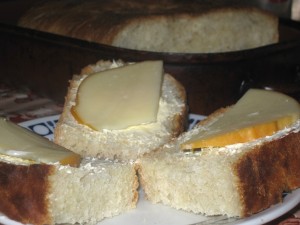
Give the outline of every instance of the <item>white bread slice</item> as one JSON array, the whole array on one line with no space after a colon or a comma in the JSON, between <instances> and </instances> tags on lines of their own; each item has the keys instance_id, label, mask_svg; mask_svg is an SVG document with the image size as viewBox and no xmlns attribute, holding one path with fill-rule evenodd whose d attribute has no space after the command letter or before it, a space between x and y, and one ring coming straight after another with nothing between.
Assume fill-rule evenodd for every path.
<instances>
[{"instance_id":1,"label":"white bread slice","mask_svg":"<svg viewBox=\"0 0 300 225\"><path fill-rule=\"evenodd\" d=\"M261 211L277 203L282 201L282 192L292 190L300 187L300 120L288 128L279 131L273 135L242 144L238 144L217 148L206 148L194 153L184 153L180 148L180 144L187 140L201 129L208 129L211 123L221 117L225 109L222 109L210 116L192 130L183 134L176 140L156 151L146 155L137 161L141 184L148 199L154 203L160 202L175 208L208 215L226 215L230 217L245 217Z\"/></svg>"},{"instance_id":2,"label":"white bread slice","mask_svg":"<svg viewBox=\"0 0 300 225\"><path fill-rule=\"evenodd\" d=\"M243 6L244 1L235 1L213 0L191 1L157 0L149 1L129 0L124 4L118 0L102 1L76 1L71 4L67 1L50 1L40 3L28 10L21 18L19 22L20 26L43 31L95 42L125 48L160 52L205 53L234 51L258 47L278 42L278 18L272 14L250 6Z\"/></svg>"},{"instance_id":3,"label":"white bread slice","mask_svg":"<svg viewBox=\"0 0 300 225\"><path fill-rule=\"evenodd\" d=\"M138 191L137 193L138 182L135 170L133 164L128 164L92 158L85 158L82 162L79 168L51 164L30 164L24 160L9 157L1 156L0 161L0 168L1 172L0 181L0 212L4 213L9 218L24 224L32 224L36 225L51 224L60 224L64 223L73 224L77 223L84 224L94 224L108 217L111 217L135 208L138 198Z\"/></svg>"},{"instance_id":4,"label":"white bread slice","mask_svg":"<svg viewBox=\"0 0 300 225\"><path fill-rule=\"evenodd\" d=\"M100 71L125 65L123 61L99 61L97 64L89 66L83 69L81 75L75 75L71 81L64 107L63 112L55 128L55 133L54 142L83 156L88 156L124 160L135 160L143 154L151 151L161 146L180 134L184 130L185 126L187 112L186 101L186 94L184 88L174 78L167 74L164 75L162 90L159 106L157 122L149 124L134 126L127 129L117 130L107 130L95 131L85 125L79 124L70 112L70 108L75 104L75 100L78 87L83 79L90 74Z\"/></svg>"}]
</instances>

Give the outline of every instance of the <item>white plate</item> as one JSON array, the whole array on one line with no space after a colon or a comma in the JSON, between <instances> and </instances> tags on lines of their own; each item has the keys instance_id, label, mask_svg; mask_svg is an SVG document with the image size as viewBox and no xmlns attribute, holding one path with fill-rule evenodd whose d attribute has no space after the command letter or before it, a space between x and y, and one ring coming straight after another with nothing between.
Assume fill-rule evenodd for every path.
<instances>
[{"instance_id":1,"label":"white plate","mask_svg":"<svg viewBox=\"0 0 300 225\"><path fill-rule=\"evenodd\" d=\"M103 220L99 225L117 225L121 224L126 225L126 224L135 225L163 225L167 224L178 225L202 225L206 224L233 225L244 225L261 224L266 223L279 217L295 207L300 201L300 188L290 193L286 194L282 203L277 204L262 212L244 219L228 218L225 216L216 216L208 217L204 216L177 210L171 208L160 204L155 205L144 199L144 194L142 190L139 190L140 196L137 208L128 212L112 218ZM53 133L55 125L60 115L58 115L42 118L20 123L20 125L52 140L53 138ZM190 125L189 129L194 126L198 121L206 117L197 115L191 114L189 119ZM15 225L21 224L14 221L10 220L4 215L0 215L0 224Z\"/></svg>"}]
</instances>

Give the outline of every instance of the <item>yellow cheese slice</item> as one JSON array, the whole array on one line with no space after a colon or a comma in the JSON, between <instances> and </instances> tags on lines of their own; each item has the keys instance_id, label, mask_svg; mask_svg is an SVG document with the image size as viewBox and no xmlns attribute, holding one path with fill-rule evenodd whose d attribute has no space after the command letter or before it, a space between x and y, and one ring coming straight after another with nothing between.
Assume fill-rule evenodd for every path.
<instances>
[{"instance_id":1,"label":"yellow cheese slice","mask_svg":"<svg viewBox=\"0 0 300 225\"><path fill-rule=\"evenodd\" d=\"M77 92L76 105L70 110L79 123L85 124L95 130L107 129L111 130L124 129L132 126L156 122L160 99L163 74L163 65L162 61L144 61L146 62L137 63L92 74L88 76L82 81Z\"/></svg>"},{"instance_id":2,"label":"yellow cheese slice","mask_svg":"<svg viewBox=\"0 0 300 225\"><path fill-rule=\"evenodd\" d=\"M68 165L78 167L82 158L78 155L62 147L57 145L49 140L34 133L11 122L4 118L0 118L0 154L3 155L19 158L26 160L32 161L35 163L47 163L45 164L59 163L63 165Z\"/></svg>"},{"instance_id":3,"label":"yellow cheese slice","mask_svg":"<svg viewBox=\"0 0 300 225\"><path fill-rule=\"evenodd\" d=\"M296 100L284 94L272 91L254 89L250 89L235 105L228 110L218 119L195 135L189 140L182 144L181 148L186 150L191 149L195 149L209 147L220 147L232 144L243 143L273 134L277 131L282 129L292 124L300 118L300 105Z\"/></svg>"}]
</instances>

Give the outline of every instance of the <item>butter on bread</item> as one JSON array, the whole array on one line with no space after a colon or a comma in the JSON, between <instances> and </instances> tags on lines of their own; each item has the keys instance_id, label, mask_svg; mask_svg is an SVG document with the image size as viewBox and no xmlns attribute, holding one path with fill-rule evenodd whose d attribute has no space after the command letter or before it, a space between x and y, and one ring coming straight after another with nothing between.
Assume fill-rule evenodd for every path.
<instances>
[{"instance_id":1,"label":"butter on bread","mask_svg":"<svg viewBox=\"0 0 300 225\"><path fill-rule=\"evenodd\" d=\"M270 13L251 6L240 4L247 1L225 0L178 1L174 0L158 0L150 1L130 0L125 3L115 0L106 1L84 0L73 2L58 0L39 3L27 11L21 18L19 22L20 26L61 35L104 44L125 48L161 52L204 53L236 51L264 46L278 42L279 37L278 26L278 18Z\"/></svg>"},{"instance_id":2,"label":"butter on bread","mask_svg":"<svg viewBox=\"0 0 300 225\"><path fill-rule=\"evenodd\" d=\"M287 127L280 130L269 136L263 137L244 143L233 144L220 147L215 146L203 148L199 151L182 152L181 145L189 140L200 132L210 130L215 122L222 119L223 116L231 107L216 111L190 131L184 133L177 139L167 144L157 151L146 155L137 161L141 184L148 199L154 203L161 203L175 208L208 215L226 215L230 217L246 217L259 212L282 201L282 193L296 189L300 187L300 123L299 119Z\"/></svg>"},{"instance_id":3,"label":"butter on bread","mask_svg":"<svg viewBox=\"0 0 300 225\"><path fill-rule=\"evenodd\" d=\"M0 169L1 173L0 178L0 212L4 214L11 219L27 224L41 225L46 224L81 223L79 224L90 223L94 224L106 218L114 216L127 211L136 207L138 196L137 188L138 184L135 167L132 163L122 163L111 160L103 160L92 158L84 158L77 163L77 154L72 153L37 135L23 128L18 129L17 125L13 124L1 118L0 123ZM69 164L75 160L67 159L71 157L76 157L76 167L60 164L65 161Z\"/></svg>"},{"instance_id":4,"label":"butter on bread","mask_svg":"<svg viewBox=\"0 0 300 225\"><path fill-rule=\"evenodd\" d=\"M83 156L88 156L124 160L134 160L145 153L156 149L180 134L184 130L185 126L187 110L186 103L186 94L184 89L181 84L168 74L163 75L161 94L157 116L157 121L153 123L132 126L126 129L114 130L103 129L98 131L78 122L71 112L71 108L75 105L78 88L81 82L88 76L93 73L126 65L126 63L119 61L100 61L94 65L86 66L80 75L74 75L69 87L63 111L55 129L54 142ZM138 109L135 113L139 113Z\"/></svg>"}]
</instances>

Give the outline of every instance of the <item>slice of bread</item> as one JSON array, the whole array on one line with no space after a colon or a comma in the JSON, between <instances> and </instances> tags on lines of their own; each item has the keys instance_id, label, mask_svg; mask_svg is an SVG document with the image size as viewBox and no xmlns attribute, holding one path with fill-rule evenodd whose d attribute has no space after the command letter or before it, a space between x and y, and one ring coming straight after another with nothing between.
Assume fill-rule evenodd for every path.
<instances>
[{"instance_id":1,"label":"slice of bread","mask_svg":"<svg viewBox=\"0 0 300 225\"><path fill-rule=\"evenodd\" d=\"M71 81L64 107L63 112L59 120L55 129L55 133L54 142L83 156L88 156L113 159L126 160L134 160L146 153L158 148L180 134L185 129L187 111L186 102L186 94L184 89L181 84L177 82L174 78L167 74L164 75L161 97L159 103L157 122L143 125L133 126L126 129L118 130L110 130L104 129L100 131L93 130L87 126L79 123L73 116L70 110L75 103L77 91L80 84L85 77L92 73L118 67L125 65L123 61L99 61L97 64L88 66L82 70L81 75L75 75Z\"/></svg>"},{"instance_id":2,"label":"slice of bread","mask_svg":"<svg viewBox=\"0 0 300 225\"><path fill-rule=\"evenodd\" d=\"M37 4L22 16L19 22L20 26L33 29L100 43L125 48L160 52L205 53L234 51L253 48L278 42L278 17L249 5L244 5L245 1L204 0L200 1L192 1L158 0L150 1L131 0L124 3L117 0L104 1L86 0L73 2L53 0Z\"/></svg>"},{"instance_id":3,"label":"slice of bread","mask_svg":"<svg viewBox=\"0 0 300 225\"><path fill-rule=\"evenodd\" d=\"M4 213L9 218L25 224L34 224L38 225L49 224L75 223L86 224L94 224L105 218L114 216L127 211L136 207L138 196L137 188L138 182L135 170L133 164L127 164L106 160L102 160L91 158L85 158L82 162L79 168L51 164L31 164L24 160L8 157L1 155L0 162L1 175L0 178L0 212Z\"/></svg>"},{"instance_id":4,"label":"slice of bread","mask_svg":"<svg viewBox=\"0 0 300 225\"><path fill-rule=\"evenodd\" d=\"M283 191L289 191L300 187L300 119L290 127L279 131L273 135L242 144L229 145L221 148L216 147L206 148L194 153L181 150L180 145L201 130L207 130L214 121L221 118L226 109L221 109L210 116L192 130L182 134L179 138L156 151L146 155L137 161L141 184L148 199L154 203L162 203L175 208L208 215L226 215L230 217L245 217L261 211L273 205L282 201L282 195Z\"/></svg>"}]
</instances>

